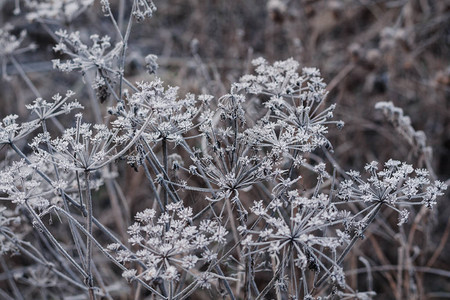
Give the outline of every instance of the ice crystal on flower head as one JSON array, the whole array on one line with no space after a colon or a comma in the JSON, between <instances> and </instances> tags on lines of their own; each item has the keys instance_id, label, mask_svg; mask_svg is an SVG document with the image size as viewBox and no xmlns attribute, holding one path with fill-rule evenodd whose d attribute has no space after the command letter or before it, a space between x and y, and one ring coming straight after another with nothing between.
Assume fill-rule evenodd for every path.
<instances>
[{"instance_id":1,"label":"ice crystal on flower head","mask_svg":"<svg viewBox=\"0 0 450 300\"><path fill-rule=\"evenodd\" d=\"M214 260L216 256L211 249L214 244L223 244L226 240L227 231L218 222L210 220L204 220L197 226L191 224L193 213L191 207L184 207L182 202L167 205L167 212L158 215L154 209L147 209L136 214L135 218L136 222L128 228L130 236L129 241L137 250L134 254L130 251L118 250L114 245L108 248L117 252L118 260L124 262L141 261L145 266L144 270L137 274L133 271L128 271L124 276L128 277L132 275L149 282L159 279L171 282L178 280L183 272L192 277L191 270L201 262L206 262ZM212 274L208 273L197 278L204 287L208 287L208 283Z\"/></svg>"},{"instance_id":2,"label":"ice crystal on flower head","mask_svg":"<svg viewBox=\"0 0 450 300\"><path fill-rule=\"evenodd\" d=\"M36 154L44 160L55 163L64 170L93 171L103 166L110 159L114 156L119 145L122 145L128 141L128 137L121 134L121 129L110 129L102 124L96 124L93 126L88 123L81 123L82 114L76 114L77 120L76 127L66 129L61 137L50 140L51 151L46 150L46 147L40 148L37 146L41 143L48 145L46 139L43 139L39 136L36 137L37 140L32 143Z\"/></svg>"},{"instance_id":3,"label":"ice crystal on flower head","mask_svg":"<svg viewBox=\"0 0 450 300\"><path fill-rule=\"evenodd\" d=\"M320 76L320 72L314 68L303 68L302 73L297 73L299 63L292 59L276 62L272 65L268 64L266 60L260 58L253 61L256 68L256 75L247 75L242 77L239 86L250 93L264 95L271 97L264 104L268 109L267 115L253 128L247 131L248 135L256 145L270 148L275 156L291 150L297 150L303 152L310 152L321 146L331 146L325 135L328 131L328 124L336 124L339 128L342 127L342 121L329 121L333 117L334 105L321 109L320 107L323 103L327 94L325 89L326 85Z\"/></svg>"},{"instance_id":4,"label":"ice crystal on flower head","mask_svg":"<svg viewBox=\"0 0 450 300\"><path fill-rule=\"evenodd\" d=\"M85 72L93 68L100 69L105 71L113 66L113 60L118 58L121 48L121 43L117 44L111 51L107 52L107 49L111 47L110 38L109 36L105 36L101 37L97 35L91 35L92 46L90 47L85 44L81 41L80 33L77 31L69 34L64 30L60 30L55 33L60 37L60 42L53 47L54 51L66 54L73 58L65 62L61 62L59 59L53 60L54 67L62 71L68 72L74 70L79 70Z\"/></svg>"},{"instance_id":5,"label":"ice crystal on flower head","mask_svg":"<svg viewBox=\"0 0 450 300\"><path fill-rule=\"evenodd\" d=\"M256 201L250 211L264 220L267 225L264 230L245 230L249 234L243 244L250 249L249 254L257 254L266 253L280 263L275 267L281 270L288 268L290 260L294 262L296 267L303 272L309 269L318 271L326 269L325 265L339 267L330 253L336 253L337 248L349 242L349 236L341 230L332 228L347 221L349 214L344 211L339 211L329 200L328 196L324 194L319 194L310 198L301 196L296 189L286 193L287 201L276 197L266 207L262 201ZM343 282L340 277L340 284Z\"/></svg>"},{"instance_id":6,"label":"ice crystal on flower head","mask_svg":"<svg viewBox=\"0 0 450 300\"><path fill-rule=\"evenodd\" d=\"M178 98L178 87L170 87L165 88L161 80L158 78L151 82L143 82L137 83L139 90L128 97L126 104L120 103L115 107L110 109L110 112L119 118L113 122L114 126L131 129L138 124L144 123L146 118L151 118L143 136L150 142L156 142L164 139L175 142L179 141L183 134L194 128L194 121L201 109L196 98L193 94L188 94L182 99Z\"/></svg>"},{"instance_id":7,"label":"ice crystal on flower head","mask_svg":"<svg viewBox=\"0 0 450 300\"><path fill-rule=\"evenodd\" d=\"M29 122L25 122L20 124L16 122L18 115L9 115L3 118L3 119L0 123L0 145L10 144L15 142L25 137L39 127L39 123L37 119Z\"/></svg>"},{"instance_id":8,"label":"ice crystal on flower head","mask_svg":"<svg viewBox=\"0 0 450 300\"><path fill-rule=\"evenodd\" d=\"M241 217L245 217L248 213L240 200L240 191L247 192L259 183L263 182L274 176L274 165L271 158L263 155L248 142L248 138L242 132L242 127L245 122L244 111L242 105L244 98L237 95L230 94L220 99L218 112L221 116L222 122L215 124L212 122L206 122L201 128L204 138L203 150L196 153L192 158L198 165L190 167L195 171L198 166L202 171L203 177L210 183L217 187L218 191L206 199L214 202L227 199L236 204L241 213Z\"/></svg>"},{"instance_id":9,"label":"ice crystal on flower head","mask_svg":"<svg viewBox=\"0 0 450 300\"><path fill-rule=\"evenodd\" d=\"M212 126L207 129L206 126L202 129L206 137L207 147L203 156L197 158L199 165L210 182L218 187L219 191L209 200L218 201L224 199L230 199L240 205L239 196L239 191L247 191L259 182L262 182L273 176L273 164L270 158L266 157L262 157L248 146L245 138L241 133L237 133L233 140L229 136L234 136L234 132L230 127L224 128L213 128Z\"/></svg>"},{"instance_id":10,"label":"ice crystal on flower head","mask_svg":"<svg viewBox=\"0 0 450 300\"><path fill-rule=\"evenodd\" d=\"M280 95L285 94L289 94L297 87L297 83L300 77L297 71L299 64L298 62L291 58L284 61L276 61L273 65L269 65L267 61L261 57L251 61L255 68L256 75L246 75L241 78L240 83L247 88L250 93L255 94L266 93Z\"/></svg>"},{"instance_id":11,"label":"ice crystal on flower head","mask_svg":"<svg viewBox=\"0 0 450 300\"><path fill-rule=\"evenodd\" d=\"M15 161L8 166L4 166L0 173L0 192L5 194L3 200L8 201L18 206L25 206L29 209L34 209L41 213L53 205L57 206L62 205L62 190L65 194L72 195L73 191L78 191L77 179L74 172L59 172L51 159L44 160L42 155L31 154L27 157L27 161L23 160ZM89 188L98 189L103 183L103 178L93 178ZM48 141L49 136L42 134L38 137L43 141ZM71 197L78 198L76 194ZM42 177L44 173L46 177Z\"/></svg>"},{"instance_id":12,"label":"ice crystal on flower head","mask_svg":"<svg viewBox=\"0 0 450 300\"><path fill-rule=\"evenodd\" d=\"M108 51L111 46L110 37L106 35L102 37L96 34L89 36L93 44L89 47L81 41L79 32L68 33L64 30L59 30L55 34L60 37L60 42L53 48L55 52L60 52L68 55L70 59L63 61L56 59L52 61L54 68L64 72L69 72L77 70L83 74L91 70L96 71L95 80L93 86L97 91L108 90L108 85L114 82L114 78L120 73L118 67L118 60L122 47L122 42L117 43L112 49Z\"/></svg>"},{"instance_id":13,"label":"ice crystal on flower head","mask_svg":"<svg viewBox=\"0 0 450 300\"><path fill-rule=\"evenodd\" d=\"M48 102L41 98L37 98L32 104L26 105L26 108L30 110L37 115L40 121L46 120L50 118L55 117L62 114L67 114L74 109L81 109L84 107L76 100L71 102L67 102L75 93L69 90L64 97L59 94L54 95L52 98L53 101Z\"/></svg>"},{"instance_id":14,"label":"ice crystal on flower head","mask_svg":"<svg viewBox=\"0 0 450 300\"><path fill-rule=\"evenodd\" d=\"M139 22L143 21L146 18L151 18L153 14L157 9L155 5L152 0L134 0L134 9L132 13L135 18Z\"/></svg>"},{"instance_id":15,"label":"ice crystal on flower head","mask_svg":"<svg viewBox=\"0 0 450 300\"><path fill-rule=\"evenodd\" d=\"M152 14L158 9L152 0L133 0L133 5L132 16L135 18L137 22L141 22L145 20L146 18L150 18L154 15ZM110 3L109 0L100 0L100 5L101 3L103 13L108 17L111 13Z\"/></svg>"},{"instance_id":16,"label":"ice crystal on flower head","mask_svg":"<svg viewBox=\"0 0 450 300\"><path fill-rule=\"evenodd\" d=\"M43 196L47 192L48 184L42 184L42 179L35 170L22 160L15 162L10 166L4 169L0 173L0 191L8 195L7 199L12 203L20 205L25 205L42 211L50 205L50 201Z\"/></svg>"},{"instance_id":17,"label":"ice crystal on flower head","mask_svg":"<svg viewBox=\"0 0 450 300\"><path fill-rule=\"evenodd\" d=\"M380 170L376 161L366 164L365 169L369 175L368 179L364 181L359 173L354 171L348 172L350 179L344 180L340 185L338 197L344 201L357 202L362 202L370 204L376 203L385 204L399 212L399 224L405 223L408 216L408 212L404 210L400 211L397 207L402 206L419 205L423 204L430 208L436 204L436 198L443 195L443 191L448 187L440 181L430 182L429 176L427 171L422 169L414 169L411 165L392 159L384 163L384 169ZM411 175L415 172L415 176Z\"/></svg>"}]
</instances>

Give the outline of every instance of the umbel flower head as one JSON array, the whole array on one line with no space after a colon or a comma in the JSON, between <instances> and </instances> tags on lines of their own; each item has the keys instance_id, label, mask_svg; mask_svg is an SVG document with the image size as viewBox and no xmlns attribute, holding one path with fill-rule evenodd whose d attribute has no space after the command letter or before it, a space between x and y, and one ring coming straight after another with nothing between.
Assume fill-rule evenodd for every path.
<instances>
[{"instance_id":1,"label":"umbel flower head","mask_svg":"<svg viewBox=\"0 0 450 300\"><path fill-rule=\"evenodd\" d=\"M153 14L157 9L155 5L152 0L134 0L135 4L134 5L134 9L132 13L135 18L139 22L143 21L146 18L151 18Z\"/></svg>"},{"instance_id":2,"label":"umbel flower head","mask_svg":"<svg viewBox=\"0 0 450 300\"><path fill-rule=\"evenodd\" d=\"M90 47L82 42L79 32L68 33L66 30L60 30L55 33L60 38L60 42L53 47L53 50L69 56L70 58L64 61L57 59L52 60L54 68L64 72L79 71L84 75L90 71L96 72L92 87L97 91L97 95L103 103L108 98L111 88L120 73L118 63L120 54L123 47L123 43L119 42L111 49L110 37L106 35L102 37L96 34L90 36L92 43Z\"/></svg>"},{"instance_id":3,"label":"umbel flower head","mask_svg":"<svg viewBox=\"0 0 450 300\"><path fill-rule=\"evenodd\" d=\"M82 114L77 114L76 127L66 129L61 137L50 140L49 135L38 135L30 145L41 159L54 163L66 171L93 171L99 169L115 157L118 146L126 143L129 138L127 135L121 135L121 129L110 129L102 124L96 124L92 126L90 123L82 123ZM40 143L51 147L52 152L39 147Z\"/></svg>"},{"instance_id":4,"label":"umbel flower head","mask_svg":"<svg viewBox=\"0 0 450 300\"><path fill-rule=\"evenodd\" d=\"M345 222L349 216L348 212L338 210L329 200L328 196L324 194L319 194L310 198L300 196L297 190L287 192L287 205L282 199L274 198L267 207L260 201L256 201L251 209L252 213L264 219L267 225L264 230L244 230L248 235L244 243L252 251L248 253L267 253L281 261L280 268L285 268L288 262L292 259L297 267L302 270L312 269L317 271L327 269L323 263L334 262L323 249L327 249L335 254L337 248L346 244L349 240L349 236L339 229L331 230L334 226ZM286 211L291 213L286 215Z\"/></svg>"},{"instance_id":5,"label":"umbel flower head","mask_svg":"<svg viewBox=\"0 0 450 300\"><path fill-rule=\"evenodd\" d=\"M114 48L108 52L107 51L111 46L110 37L106 35L102 37L96 34L90 36L92 43L90 47L82 42L79 32L68 33L66 30L60 30L55 33L60 38L60 42L53 47L54 51L69 55L72 58L64 62L62 62L58 59L53 60L53 66L62 71L68 72L75 70L86 72L91 69L96 69L105 71L110 71L114 67L114 62L119 56L122 45L120 42Z\"/></svg>"},{"instance_id":6,"label":"umbel flower head","mask_svg":"<svg viewBox=\"0 0 450 300\"><path fill-rule=\"evenodd\" d=\"M64 62L62 62L58 59L53 60L54 67L62 71L68 72L75 70L86 72L91 69L95 69L105 71L111 71L114 66L115 61L119 56L122 45L120 42L114 48L108 52L107 51L111 46L110 38L108 35L101 37L95 34L90 36L92 43L90 47L82 42L79 32L68 33L64 29L56 32L56 36L60 37L60 42L52 48L54 51L69 55L72 58Z\"/></svg>"},{"instance_id":7,"label":"umbel flower head","mask_svg":"<svg viewBox=\"0 0 450 300\"><path fill-rule=\"evenodd\" d=\"M303 68L301 74L297 73L299 63L292 59L276 62L272 65L268 64L266 60L260 58L252 61L256 68L256 75L246 75L240 79L239 87L251 93L268 96L269 100L263 103L268 109L266 116L254 127L246 132L255 145L270 148L273 156L278 156L291 150L297 150L301 152L310 152L321 146L332 146L325 136L328 124L336 124L340 129L343 125L343 121L329 121L333 116L334 105L320 109L327 95L326 86L321 77L318 69L312 68Z\"/></svg>"},{"instance_id":8,"label":"umbel flower head","mask_svg":"<svg viewBox=\"0 0 450 300\"><path fill-rule=\"evenodd\" d=\"M406 222L409 214L406 209L399 210L398 206L425 205L430 208L436 204L436 200L438 196L442 196L447 187L443 182L437 181L431 183L429 177L429 172L424 169L414 169L411 165L395 160L391 159L384 164L384 168L379 171L378 162L374 161L366 165L365 169L369 176L365 181L358 171L351 171L346 174L351 178L345 180L340 184L340 188L338 194L338 198L347 202L360 202L370 204L380 203L388 206L399 212L399 225ZM415 176L411 175L415 172Z\"/></svg>"},{"instance_id":9,"label":"umbel flower head","mask_svg":"<svg viewBox=\"0 0 450 300\"><path fill-rule=\"evenodd\" d=\"M36 49L36 45L32 43L27 46L22 45L27 35L27 31L22 30L18 36L11 33L14 28L11 24L6 24L0 28L0 61L2 69L2 75L3 79L10 79L6 71L7 69L6 62L11 59L15 64L14 56L28 51Z\"/></svg>"},{"instance_id":10,"label":"umbel flower head","mask_svg":"<svg viewBox=\"0 0 450 300\"><path fill-rule=\"evenodd\" d=\"M154 15L153 14L157 9L156 5L154 4L152 0L133 0L133 7L132 14L134 18L135 18L137 22L141 22L145 20L146 18L150 18ZM100 0L100 4L102 5L102 9L103 13L108 17L111 13L110 0Z\"/></svg>"},{"instance_id":11,"label":"umbel flower head","mask_svg":"<svg viewBox=\"0 0 450 300\"><path fill-rule=\"evenodd\" d=\"M22 139L38 128L39 124L38 120L34 120L29 122L25 122L20 124L15 121L19 118L18 115L12 114L3 118L3 119L0 123L0 145L10 144Z\"/></svg>"},{"instance_id":12,"label":"umbel flower head","mask_svg":"<svg viewBox=\"0 0 450 300\"><path fill-rule=\"evenodd\" d=\"M64 97L59 94L55 94L52 98L52 101L48 101L44 99L40 98L35 99L32 104L25 105L30 111L38 117L40 121L46 120L57 116L63 114L67 114L74 109L83 109L84 107L76 100L69 102L68 101L75 93L70 90L66 92Z\"/></svg>"},{"instance_id":13,"label":"umbel flower head","mask_svg":"<svg viewBox=\"0 0 450 300\"><path fill-rule=\"evenodd\" d=\"M265 180L273 176L273 165L270 158L262 156L256 151L246 142L246 137L241 133L235 131L239 130L228 127L223 128L210 124L207 126L203 126L202 130L205 137L206 145L204 152L192 158L202 170L205 176L211 184L217 185L217 191L212 198L207 198L208 200L217 201L224 199L230 199L234 202L239 202L239 191L248 191L256 184ZM191 166L195 171L197 166Z\"/></svg>"},{"instance_id":14,"label":"umbel flower head","mask_svg":"<svg viewBox=\"0 0 450 300\"><path fill-rule=\"evenodd\" d=\"M212 220L202 220L199 225L192 225L193 208L185 207L180 202L167 205L166 211L158 216L154 209L147 209L136 214L135 218L136 222L128 228L129 242L139 250L133 252L119 249L119 244L111 244L108 248L113 251L117 251L117 258L121 263L137 261L144 263L145 269L138 274L136 269L132 269L123 274L130 280L137 276L148 282L159 279L171 282L178 280L183 272L203 282L205 276L193 271L200 263L211 262L215 260L217 256L212 247L215 244L224 244L226 240L227 230L217 222Z\"/></svg>"},{"instance_id":15,"label":"umbel flower head","mask_svg":"<svg viewBox=\"0 0 450 300\"><path fill-rule=\"evenodd\" d=\"M41 178L33 167L29 165L23 160L15 161L9 166L3 169L0 173L0 192L5 193L8 197L3 198L3 200L7 200L19 205L26 205L41 211L47 208L50 204L48 198L54 194L55 190L43 183ZM59 184L66 185L62 180Z\"/></svg>"},{"instance_id":16,"label":"umbel flower head","mask_svg":"<svg viewBox=\"0 0 450 300\"><path fill-rule=\"evenodd\" d=\"M183 98L178 98L178 87L170 87L165 88L161 80L158 78L151 82L141 82L137 83L138 91L132 94L127 96L126 104L121 102L109 110L111 114L116 115L117 119L112 123L117 127L133 130L139 124L144 123L146 118L150 118L143 135L146 140L153 143L163 139L176 142L182 140L182 135L196 126L193 122L201 110L200 99L206 98L204 95L197 98L192 94L188 94Z\"/></svg>"}]
</instances>

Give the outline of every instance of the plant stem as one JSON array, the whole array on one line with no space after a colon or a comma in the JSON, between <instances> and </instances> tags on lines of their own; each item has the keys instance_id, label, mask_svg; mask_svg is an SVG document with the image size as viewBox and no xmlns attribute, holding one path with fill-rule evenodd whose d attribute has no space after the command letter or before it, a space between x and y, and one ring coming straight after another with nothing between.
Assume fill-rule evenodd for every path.
<instances>
[{"instance_id":1,"label":"plant stem","mask_svg":"<svg viewBox=\"0 0 450 300\"><path fill-rule=\"evenodd\" d=\"M95 295L93 287L92 266L92 241L88 235L86 243L87 244L86 259L86 270L87 276L86 281L89 288L89 294L90 300L96 300ZM92 198L91 194L89 176L89 171L84 172L84 176L86 187L86 198L85 196L86 202L87 211L86 222L87 231L92 237L92 221L93 215Z\"/></svg>"},{"instance_id":2,"label":"plant stem","mask_svg":"<svg viewBox=\"0 0 450 300\"><path fill-rule=\"evenodd\" d=\"M169 181L168 174L168 154L167 143L166 138L163 138L162 141L163 162L164 172L165 172L164 177L166 177L165 180ZM164 210L166 209L168 202L168 192L166 187L164 190L163 200Z\"/></svg>"},{"instance_id":3,"label":"plant stem","mask_svg":"<svg viewBox=\"0 0 450 300\"><path fill-rule=\"evenodd\" d=\"M337 265L340 265L353 247L356 242L360 237L360 234L355 234L349 244L344 250L336 262ZM383 205L383 202L381 202L376 204L373 210L371 211L367 217L366 225L362 231L362 235L368 227L373 221ZM315 289L321 286L329 276L332 272L327 272L327 274L326 274L314 284L314 287L311 292L312 294L315 290Z\"/></svg>"}]
</instances>

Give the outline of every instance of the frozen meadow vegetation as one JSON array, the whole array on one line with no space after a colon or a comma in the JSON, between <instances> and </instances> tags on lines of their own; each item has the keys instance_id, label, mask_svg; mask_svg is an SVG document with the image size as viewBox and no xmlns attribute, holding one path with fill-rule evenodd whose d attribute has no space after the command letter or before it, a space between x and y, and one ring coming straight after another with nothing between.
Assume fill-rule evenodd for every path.
<instances>
[{"instance_id":1,"label":"frozen meadow vegetation","mask_svg":"<svg viewBox=\"0 0 450 300\"><path fill-rule=\"evenodd\" d=\"M393 267L397 275L388 284L398 299L417 292L418 268L413 267L421 249L408 240L408 235L428 221L421 219L443 199L447 185L438 179L432 167L431 152L423 132L415 130L406 114L391 102L380 102L373 109L374 114L382 112L405 142L416 148L422 159L369 161L357 171L342 165L327 134L346 131L345 116L335 117L336 104L327 96L329 91L319 69L305 66L292 58L272 62L261 57L249 60L249 73L229 85L225 94L180 92L181 88L167 84L158 75L158 56L144 53L137 61L143 74L137 79L126 72L134 60L130 58L135 26L145 23L150 28L158 7L150 0L118 1L100 0L21 1L10 2L11 12L37 27L53 44L52 67L59 77L80 78L77 84L43 86L42 81L30 77L18 58L25 54L32 57L38 46L29 41L26 29L16 29L12 22L0 28L0 56L4 82L18 82L33 95L17 112L1 116L0 129L1 162L0 167L0 299L278 299L376 299L380 289L374 274L378 265L359 247L377 231L397 237L396 253L382 254L386 239L374 240L374 250L382 261L397 254L399 263ZM104 24L100 33L72 22L88 11ZM144 191L138 203L131 207L127 189ZM205 68L198 53L192 49L200 69ZM139 184L130 184L132 178L139 178ZM353 148L349 156L361 150ZM276 1L269 1L272 10Z\"/></svg>"}]
</instances>

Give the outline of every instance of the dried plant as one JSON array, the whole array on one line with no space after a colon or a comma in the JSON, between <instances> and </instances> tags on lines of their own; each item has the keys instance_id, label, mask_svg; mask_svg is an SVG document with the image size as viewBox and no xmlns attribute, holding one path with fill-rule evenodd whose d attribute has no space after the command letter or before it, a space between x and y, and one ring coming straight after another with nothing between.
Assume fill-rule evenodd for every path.
<instances>
[{"instance_id":1,"label":"dried plant","mask_svg":"<svg viewBox=\"0 0 450 300\"><path fill-rule=\"evenodd\" d=\"M148 71L146 79L136 83L127 79L126 62L133 24L151 19L157 8L152 1L134 0L127 11L123 5L119 14L129 13L128 24L114 14L112 2L101 0L101 8L115 34L114 38L92 32L67 30L62 24L71 22L93 5L93 1L26 1L27 18L54 29L55 52L62 57L53 60L53 67L59 71L81 77L93 101L71 100L75 93L69 90L64 96L57 94L49 101L43 99L16 59L14 65L37 98L25 107L31 112L25 121L15 114L4 116L0 125L0 144L4 154L0 172L0 264L8 285L0 285L0 295L6 299L25 299L39 295L45 298L141 298L173 300L222 297L229 299L372 299L378 292L372 283L359 285L347 279L353 267L347 262L358 255L354 250L361 240L382 224L392 233L398 229L402 235L417 206L433 209L448 186L434 177L431 169L414 168L412 164L391 159L380 165L373 160L364 167L367 176L353 170L346 172L338 165L328 133L335 128L342 130L345 122L333 119L336 105L327 103L328 87L317 68L303 67L292 58L271 63L262 58L252 59L253 72L232 83L229 91L217 97L207 94L179 96L179 87L166 85L156 74L158 70L157 55L149 54L142 61L142 68ZM385 101L376 105L390 118L399 132L422 154L431 152L422 134L415 131L402 110ZM146 193L132 223L129 219L128 201L120 183L123 177L136 175L144 178L139 187ZM6 30L0 31L1 59L12 59L20 53L25 34L17 38ZM268 8L273 14L286 14L287 1L269 1ZM122 227L111 229L109 204L113 207ZM397 212L394 224L386 221L389 211ZM92 40L90 47L83 42L87 35ZM369 260L360 257L366 268L370 268ZM402 298L400 287L395 296ZM385 30L385 39L393 34ZM406 263L413 265L409 255Z\"/></svg>"}]
</instances>

